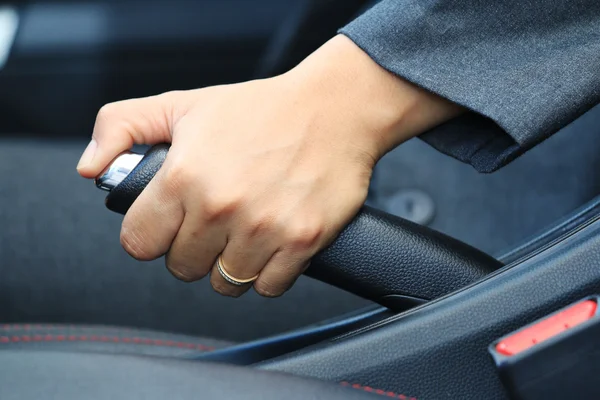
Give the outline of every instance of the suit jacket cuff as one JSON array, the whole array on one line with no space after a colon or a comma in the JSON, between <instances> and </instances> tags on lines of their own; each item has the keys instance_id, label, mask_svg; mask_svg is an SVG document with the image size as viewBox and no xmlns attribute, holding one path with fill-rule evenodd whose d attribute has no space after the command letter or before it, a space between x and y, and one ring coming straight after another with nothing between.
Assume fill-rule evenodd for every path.
<instances>
[{"instance_id":1,"label":"suit jacket cuff","mask_svg":"<svg viewBox=\"0 0 600 400\"><path fill-rule=\"evenodd\" d=\"M498 1L410 0L384 0L339 31L350 38L383 68L417 85L468 108L472 112L422 135L422 139L443 152L472 165L481 172L494 171L568 124L600 102L600 39L600 2L596 0L547 0L533 1L511 0Z\"/></svg>"}]
</instances>

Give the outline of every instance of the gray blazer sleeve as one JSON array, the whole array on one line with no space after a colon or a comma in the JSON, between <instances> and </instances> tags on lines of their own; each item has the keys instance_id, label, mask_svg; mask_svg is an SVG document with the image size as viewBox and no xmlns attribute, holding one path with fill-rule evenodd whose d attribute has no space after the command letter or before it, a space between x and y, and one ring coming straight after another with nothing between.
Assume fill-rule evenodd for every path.
<instances>
[{"instance_id":1,"label":"gray blazer sleeve","mask_svg":"<svg viewBox=\"0 0 600 400\"><path fill-rule=\"evenodd\" d=\"M502 166L563 127L600 102L600 0L383 0L340 31L370 55L378 64L401 77L474 111L422 135L423 139L439 150L472 165L481 172L490 172Z\"/></svg>"}]
</instances>

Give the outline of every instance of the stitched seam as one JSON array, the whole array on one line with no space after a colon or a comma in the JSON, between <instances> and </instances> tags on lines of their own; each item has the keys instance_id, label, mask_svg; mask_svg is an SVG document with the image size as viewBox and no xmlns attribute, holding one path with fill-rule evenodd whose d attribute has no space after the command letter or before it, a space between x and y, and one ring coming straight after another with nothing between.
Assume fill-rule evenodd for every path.
<instances>
[{"instance_id":1,"label":"stitched seam","mask_svg":"<svg viewBox=\"0 0 600 400\"><path fill-rule=\"evenodd\" d=\"M87 326L63 324L4 324L0 326L0 330L4 331L21 330L46 330L53 329L51 330L62 329L85 330L97 330L101 329L108 330L131 331L131 328L118 327L104 326Z\"/></svg>"},{"instance_id":2,"label":"stitched seam","mask_svg":"<svg viewBox=\"0 0 600 400\"><path fill-rule=\"evenodd\" d=\"M344 381L339 383L343 386L348 387L358 390L361 390L367 392L398 399L401 400L417 400L417 397L410 397L403 394L398 394L390 391L386 391L381 389L376 389L368 386L364 386L359 384L354 384Z\"/></svg>"},{"instance_id":3,"label":"stitched seam","mask_svg":"<svg viewBox=\"0 0 600 400\"><path fill-rule=\"evenodd\" d=\"M216 349L211 346L207 346L200 344L189 343L173 341L169 340L151 339L135 337L98 336L96 335L87 336L73 335L24 335L22 336L0 336L0 344L19 343L46 342L104 342L143 345L184 348L203 351L212 351Z\"/></svg>"}]
</instances>

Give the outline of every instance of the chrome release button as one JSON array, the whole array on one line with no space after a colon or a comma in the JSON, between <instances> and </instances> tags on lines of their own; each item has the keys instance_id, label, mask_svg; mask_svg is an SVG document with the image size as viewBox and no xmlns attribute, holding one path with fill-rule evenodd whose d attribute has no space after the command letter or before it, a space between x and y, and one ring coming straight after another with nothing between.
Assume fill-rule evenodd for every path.
<instances>
[{"instance_id":1,"label":"chrome release button","mask_svg":"<svg viewBox=\"0 0 600 400\"><path fill-rule=\"evenodd\" d=\"M130 153L124 153L117 157L111 164L95 181L97 187L103 190L110 191L122 182L140 162L144 156L143 154Z\"/></svg>"}]
</instances>

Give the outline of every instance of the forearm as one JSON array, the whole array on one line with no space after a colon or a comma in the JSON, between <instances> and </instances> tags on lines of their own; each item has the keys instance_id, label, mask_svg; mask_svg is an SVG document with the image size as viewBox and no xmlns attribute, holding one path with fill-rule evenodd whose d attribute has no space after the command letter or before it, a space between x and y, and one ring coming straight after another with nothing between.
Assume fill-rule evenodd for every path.
<instances>
[{"instance_id":1,"label":"forearm","mask_svg":"<svg viewBox=\"0 0 600 400\"><path fill-rule=\"evenodd\" d=\"M292 85L308 95L297 98L306 98L320 106L323 112L333 112L342 114L346 122L349 140L361 141L365 139L374 144L373 156L376 160L401 143L430 129L462 113L463 108L390 73L376 63L347 37L338 34L295 68L284 76Z\"/></svg>"}]
</instances>

